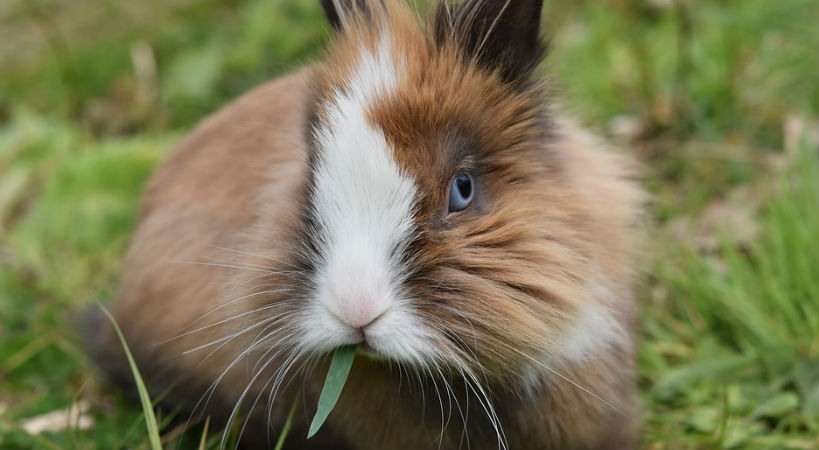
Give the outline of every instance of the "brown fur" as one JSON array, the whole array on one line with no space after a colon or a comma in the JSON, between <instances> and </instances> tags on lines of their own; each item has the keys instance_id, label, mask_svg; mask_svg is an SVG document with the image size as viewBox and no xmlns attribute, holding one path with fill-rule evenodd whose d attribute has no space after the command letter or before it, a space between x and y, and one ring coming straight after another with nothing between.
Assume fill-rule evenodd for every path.
<instances>
[{"instance_id":1,"label":"brown fur","mask_svg":"<svg viewBox=\"0 0 819 450\"><path fill-rule=\"evenodd\" d=\"M118 295L112 306L154 394L170 391L169 401L189 411L235 359L243 360L225 372L210 402L199 409L224 420L249 385L241 413L247 415L254 399L261 398L259 412L249 415L246 436L265 443L268 381L289 355L283 351L266 367L256 366L277 350L263 343L267 329L289 330L283 319L228 340L216 341L277 314L296 313L312 268L300 257L300 237L309 231L303 219L309 175L310 145L304 131L310 127L311 113L324 120L315 102L346 83L362 47L374 48L382 30L389 30L395 52L406 62L397 91L378 100L368 112L371 122L384 131L398 163L419 185L418 237L412 245L413 266L408 286L424 324L439 332L439 345L452 355L452 365L439 375L359 357L328 426L315 441L301 441L324 372L307 358L288 373L288 381L306 372L305 414L298 414L290 445L341 448L341 441L353 448L499 448L498 438L483 408L457 369L474 374L488 392L510 448L630 448L634 443L636 407L633 376L634 343L631 333L635 312L632 300L634 227L642 194L629 180L629 162L602 149L601 144L548 108L537 83L509 83L501 75L472 65L452 41L436 42L408 11L389 1L386 7L349 20L325 63L257 88L202 123L156 172L147 189ZM561 352L577 315L590 305L607 311L626 333L588 357L574 361ZM477 197L472 207L460 214L447 215L449 181L462 168L475 173ZM109 326L97 338L99 358L111 373L127 380L127 371ZM274 437L299 386L295 380L284 386L270 409ZM447 393L440 377L445 377L453 392Z\"/></svg>"}]
</instances>

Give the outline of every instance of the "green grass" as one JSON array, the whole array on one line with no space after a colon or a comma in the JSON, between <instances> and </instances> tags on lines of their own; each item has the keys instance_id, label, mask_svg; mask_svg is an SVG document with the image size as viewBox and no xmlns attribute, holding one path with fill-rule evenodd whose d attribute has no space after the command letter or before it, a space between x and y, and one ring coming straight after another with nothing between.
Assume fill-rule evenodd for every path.
<instances>
[{"instance_id":1,"label":"green grass","mask_svg":"<svg viewBox=\"0 0 819 450\"><path fill-rule=\"evenodd\" d=\"M794 136L783 131L789 118L819 119L819 5L813 0L694 0L672 3L619 0L605 2L548 1L546 26L553 35L551 59L542 66L568 111L639 156L646 164L646 185L653 195L646 273L639 293L643 312L639 375L645 407L644 446L651 449L819 449L819 159L815 142L785 149ZM314 0L159 1L123 3L111 0L10 0L0 3L0 403L0 448L151 448L142 410L105 390L96 379L74 332L73 315L110 295L116 284L125 245L132 229L141 187L159 160L197 120L255 84L299 66L317 56L329 37ZM72 405L79 397L90 401L94 428L29 435L21 427L27 418ZM222 431L198 429L186 433L182 448L216 448ZM156 412L163 439L173 441L179 432L166 413ZM612 126L625 117L639 132L626 137Z\"/></svg>"},{"instance_id":2,"label":"green grass","mask_svg":"<svg viewBox=\"0 0 819 450\"><path fill-rule=\"evenodd\" d=\"M122 346L128 362L131 373L138 390L138 394L143 411L149 441L152 450L162 450L162 445L160 441L159 426L155 414L153 402L146 387L136 362L133 357L126 340L119 326L114 317L104 306L100 305L105 315L112 325Z\"/></svg>"},{"instance_id":3,"label":"green grass","mask_svg":"<svg viewBox=\"0 0 819 450\"><path fill-rule=\"evenodd\" d=\"M315 435L320 429L335 406L343 388L352 366L358 346L343 346L334 351L332 357L321 393L318 402L317 409L310 426L307 437L309 438Z\"/></svg>"},{"instance_id":4,"label":"green grass","mask_svg":"<svg viewBox=\"0 0 819 450\"><path fill-rule=\"evenodd\" d=\"M804 150L790 169L776 180L759 216L760 236L746 245L737 245L728 233L721 236L717 250L705 256L688 247L667 246L661 263L657 264L655 286L646 302L647 322L641 361L646 397L653 413L648 422L649 440L668 439L683 448L817 448L819 432L819 285L816 278L819 273L819 195L819 161L816 152Z\"/></svg>"}]
</instances>

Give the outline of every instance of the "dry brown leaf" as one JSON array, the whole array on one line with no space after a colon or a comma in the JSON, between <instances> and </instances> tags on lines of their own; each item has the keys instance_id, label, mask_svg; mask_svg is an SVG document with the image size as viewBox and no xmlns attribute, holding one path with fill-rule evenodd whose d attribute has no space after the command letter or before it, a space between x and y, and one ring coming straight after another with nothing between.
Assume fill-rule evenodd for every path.
<instances>
[{"instance_id":1,"label":"dry brown leaf","mask_svg":"<svg viewBox=\"0 0 819 450\"><path fill-rule=\"evenodd\" d=\"M748 185L735 188L727 197L716 199L709 203L699 217L682 216L671 221L668 225L668 229L672 236L682 242L692 243L700 251L704 253L713 253L717 251L722 243L727 239L729 243L740 246L747 246L756 240L761 230L756 218L762 196Z\"/></svg>"},{"instance_id":2,"label":"dry brown leaf","mask_svg":"<svg viewBox=\"0 0 819 450\"><path fill-rule=\"evenodd\" d=\"M789 114L784 118L783 129L783 148L790 164L796 159L800 146L803 142L810 148L815 150L819 148L819 121L811 119L803 115L795 114Z\"/></svg>"},{"instance_id":3,"label":"dry brown leaf","mask_svg":"<svg viewBox=\"0 0 819 450\"><path fill-rule=\"evenodd\" d=\"M70 429L84 430L93 427L94 423L92 417L86 414L90 406L87 401L82 400L67 408L53 411L23 420L21 426L28 433L33 435L48 431L55 432Z\"/></svg>"}]
</instances>

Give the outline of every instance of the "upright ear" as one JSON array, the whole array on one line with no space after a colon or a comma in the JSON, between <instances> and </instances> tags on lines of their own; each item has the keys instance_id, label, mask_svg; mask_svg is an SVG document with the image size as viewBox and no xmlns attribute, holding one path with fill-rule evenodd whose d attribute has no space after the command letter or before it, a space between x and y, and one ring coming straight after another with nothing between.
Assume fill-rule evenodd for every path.
<instances>
[{"instance_id":1,"label":"upright ear","mask_svg":"<svg viewBox=\"0 0 819 450\"><path fill-rule=\"evenodd\" d=\"M322 6L328 21L335 30L341 30L348 19L353 16L367 12L366 0L319 0Z\"/></svg>"},{"instance_id":2,"label":"upright ear","mask_svg":"<svg viewBox=\"0 0 819 450\"><path fill-rule=\"evenodd\" d=\"M545 46L540 37L540 19L543 0L464 0L461 4L450 6L443 0L436 14L434 26L436 39L439 44L450 42L456 45L468 61L474 61L486 69L498 72L505 81L512 82L526 81L545 53Z\"/></svg>"}]
</instances>

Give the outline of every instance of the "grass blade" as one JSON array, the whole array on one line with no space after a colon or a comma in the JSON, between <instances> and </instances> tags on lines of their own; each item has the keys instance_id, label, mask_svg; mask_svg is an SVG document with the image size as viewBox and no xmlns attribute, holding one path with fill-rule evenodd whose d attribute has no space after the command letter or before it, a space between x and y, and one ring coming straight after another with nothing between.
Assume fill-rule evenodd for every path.
<instances>
[{"instance_id":1,"label":"grass blade","mask_svg":"<svg viewBox=\"0 0 819 450\"><path fill-rule=\"evenodd\" d=\"M322 391L319 398L317 410L309 429L308 438L314 436L326 420L329 414L334 408L349 374L354 358L357 346L344 346L335 350Z\"/></svg>"},{"instance_id":2,"label":"grass blade","mask_svg":"<svg viewBox=\"0 0 819 450\"><path fill-rule=\"evenodd\" d=\"M276 444L274 450L282 450L286 439L292 425L293 419L299 403L299 397L300 396L296 395L283 427Z\"/></svg>"},{"instance_id":3,"label":"grass blade","mask_svg":"<svg viewBox=\"0 0 819 450\"><path fill-rule=\"evenodd\" d=\"M207 445L207 439L209 430L210 420L210 416L208 416L205 421L199 445L198 450L205 450Z\"/></svg>"},{"instance_id":4,"label":"grass blade","mask_svg":"<svg viewBox=\"0 0 819 450\"><path fill-rule=\"evenodd\" d=\"M103 312L108 318L117 334L127 358L133 377L135 381L145 417L148 435L152 450L162 450L160 438L158 422L154 413L152 402L143 381L123 334L116 321L109 311L104 306L99 305Z\"/></svg>"}]
</instances>

